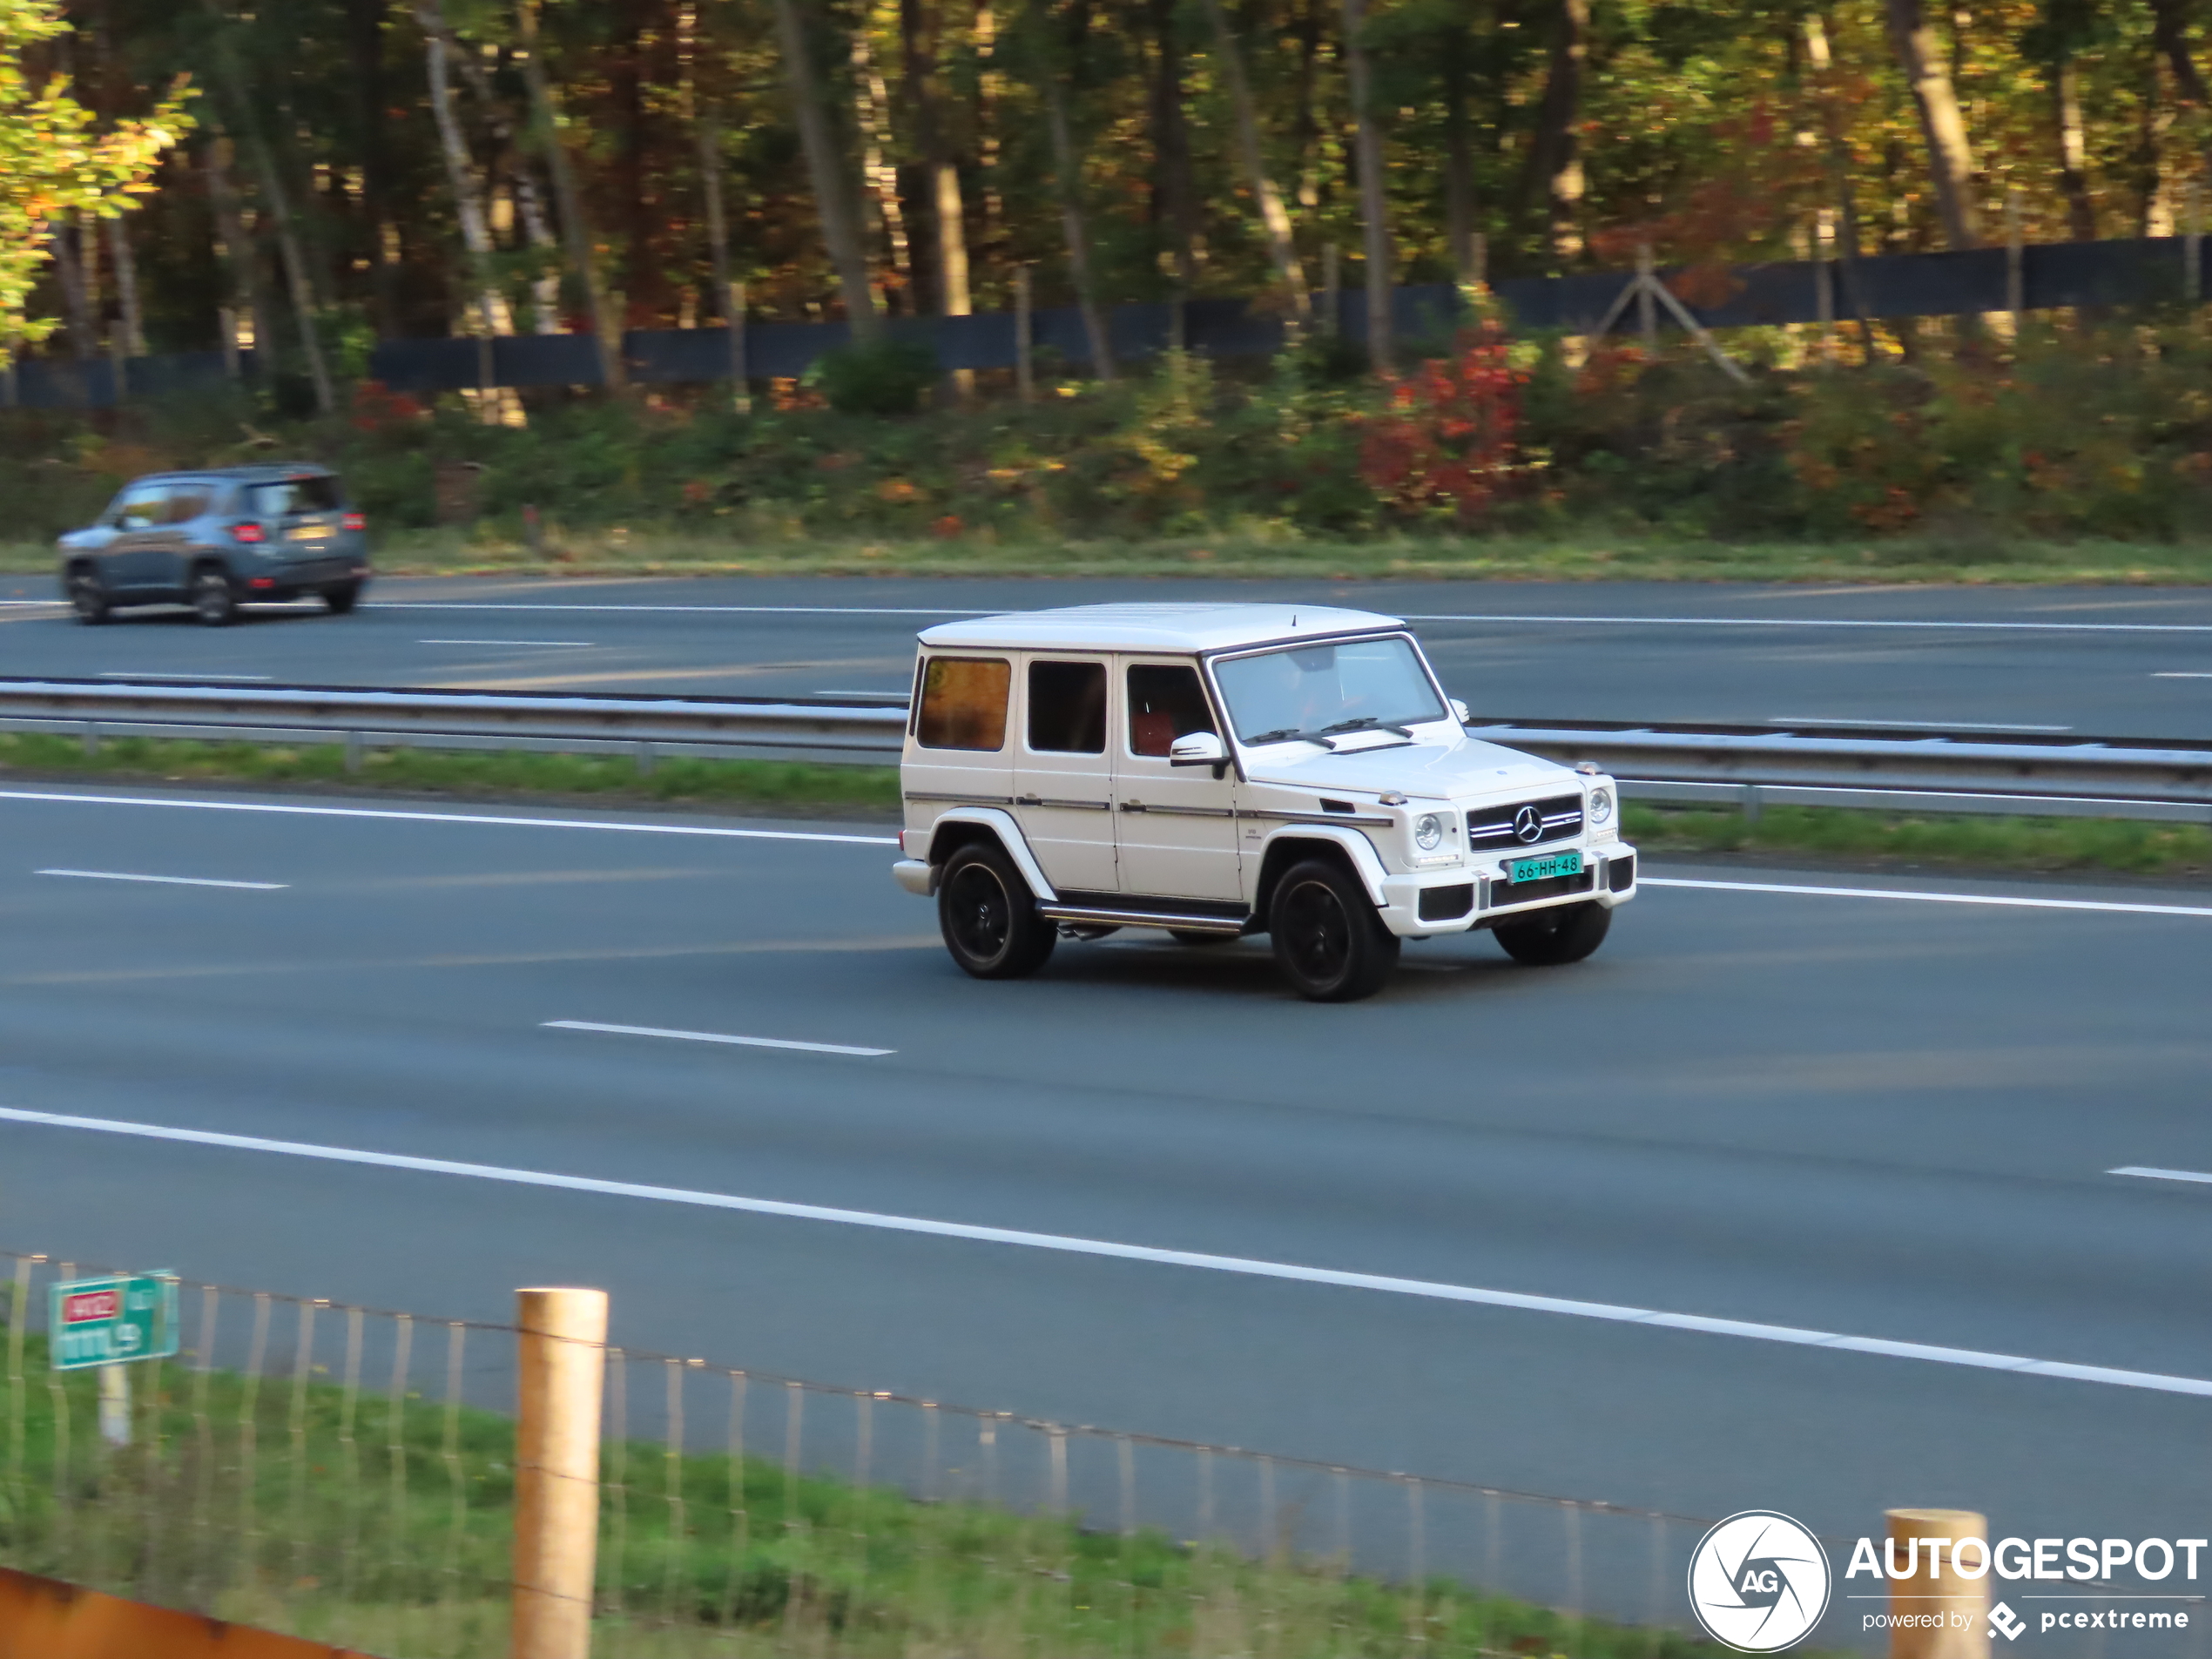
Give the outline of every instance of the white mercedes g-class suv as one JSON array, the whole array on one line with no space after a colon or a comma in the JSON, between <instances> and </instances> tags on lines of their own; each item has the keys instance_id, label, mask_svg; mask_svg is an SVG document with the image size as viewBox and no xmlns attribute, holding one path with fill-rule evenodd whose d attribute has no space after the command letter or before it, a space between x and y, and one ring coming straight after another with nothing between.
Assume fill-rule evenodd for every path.
<instances>
[{"instance_id":1,"label":"white mercedes g-class suv","mask_svg":"<svg viewBox=\"0 0 2212 1659\"><path fill-rule=\"evenodd\" d=\"M1518 961L1552 965L1586 958L1606 936L1612 910L1635 894L1635 850L1620 840L1618 792L1611 779L1474 740L1405 623L1382 615L1309 605L1124 603L956 621L923 631L901 765L905 825L895 877L912 894L935 896L943 938L955 962L977 978L1026 976L1047 961L1060 936L1094 940L1126 927L1157 927L1193 946L1265 932L1283 974L1303 997L1347 1001L1379 989L1406 940L1488 928Z\"/></svg>"}]
</instances>

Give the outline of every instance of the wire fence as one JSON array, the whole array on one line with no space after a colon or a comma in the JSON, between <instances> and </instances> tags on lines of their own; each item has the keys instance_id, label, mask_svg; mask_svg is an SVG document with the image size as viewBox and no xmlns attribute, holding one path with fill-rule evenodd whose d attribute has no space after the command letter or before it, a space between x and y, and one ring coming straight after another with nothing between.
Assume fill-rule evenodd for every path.
<instances>
[{"instance_id":1,"label":"wire fence","mask_svg":"<svg viewBox=\"0 0 2212 1659\"><path fill-rule=\"evenodd\" d=\"M606 1349L594 1651L602 1655L1204 1655L1536 1654L1577 1659L1682 1659L1689 1650L1680 1583L1705 1521L1040 1420L610 1347ZM0 1564L401 1659L493 1655L506 1643L515 1477L516 1331L191 1283L180 1285L181 1352L130 1365L127 1409L95 1371L57 1372L48 1365L47 1287L84 1270L41 1256L0 1253L6 1327L0 1415Z\"/></svg>"}]
</instances>

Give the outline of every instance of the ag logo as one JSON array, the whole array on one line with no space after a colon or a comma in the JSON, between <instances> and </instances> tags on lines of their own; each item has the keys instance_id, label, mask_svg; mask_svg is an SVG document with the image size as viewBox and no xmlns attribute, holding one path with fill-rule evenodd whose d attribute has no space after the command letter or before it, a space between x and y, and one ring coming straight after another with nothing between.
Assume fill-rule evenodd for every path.
<instances>
[{"instance_id":1,"label":"ag logo","mask_svg":"<svg viewBox=\"0 0 2212 1659\"><path fill-rule=\"evenodd\" d=\"M1746 1511L1719 1522L1703 1536L1692 1555L1689 1575L1689 1600L1700 1623L1714 1639L1741 1652L1773 1653L1793 1646L1810 1634L1824 1614L1831 1594L1831 1568L1821 1544L1810 1531L1789 1517L1773 1512Z\"/></svg>"}]
</instances>

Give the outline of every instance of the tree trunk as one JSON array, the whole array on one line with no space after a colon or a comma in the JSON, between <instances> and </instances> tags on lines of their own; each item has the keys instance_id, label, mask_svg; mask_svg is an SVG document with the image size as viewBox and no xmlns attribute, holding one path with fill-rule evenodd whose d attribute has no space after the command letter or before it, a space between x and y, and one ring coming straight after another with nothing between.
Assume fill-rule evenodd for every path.
<instances>
[{"instance_id":1,"label":"tree trunk","mask_svg":"<svg viewBox=\"0 0 2212 1659\"><path fill-rule=\"evenodd\" d=\"M384 7L374 0L346 0L361 174L362 231L369 266L373 314L381 336L396 338L401 331L394 267L386 253L391 192L387 84L384 61Z\"/></svg>"},{"instance_id":2,"label":"tree trunk","mask_svg":"<svg viewBox=\"0 0 2212 1659\"><path fill-rule=\"evenodd\" d=\"M1184 103L1184 53L1177 24L1176 0L1146 0L1146 17L1156 51L1149 111L1154 158L1151 216L1156 233L1163 233L1176 274L1175 340L1181 345L1182 307L1197 285L1197 208Z\"/></svg>"},{"instance_id":3,"label":"tree trunk","mask_svg":"<svg viewBox=\"0 0 2212 1659\"><path fill-rule=\"evenodd\" d=\"M105 221L111 263L114 270L118 307L119 356L144 356L146 347L135 263L125 217L119 217Z\"/></svg>"},{"instance_id":4,"label":"tree trunk","mask_svg":"<svg viewBox=\"0 0 2212 1659\"><path fill-rule=\"evenodd\" d=\"M1387 371L1393 359L1392 320L1393 269L1381 138L1372 105L1372 76L1368 57L1359 37L1365 21L1366 0L1341 0L1345 59L1355 123L1355 149L1363 229L1363 252L1366 270L1367 349L1371 364L1377 371ZM1569 5L1585 4L1587 0L1566 0Z\"/></svg>"},{"instance_id":5,"label":"tree trunk","mask_svg":"<svg viewBox=\"0 0 2212 1659\"><path fill-rule=\"evenodd\" d=\"M2062 57L2051 72L2049 83L2059 152L2060 182L2068 206L2070 234L2074 240L2094 241L2096 232L2094 210L2087 182L2086 141L2080 100L2078 71L2073 57Z\"/></svg>"},{"instance_id":6,"label":"tree trunk","mask_svg":"<svg viewBox=\"0 0 2212 1659\"><path fill-rule=\"evenodd\" d=\"M1440 67L1446 123L1444 206L1447 252L1456 280L1463 284L1474 280L1476 273L1474 237L1472 138L1469 111L1471 75L1469 67L1470 30L1463 24L1454 24L1440 41Z\"/></svg>"},{"instance_id":7,"label":"tree trunk","mask_svg":"<svg viewBox=\"0 0 2212 1659\"><path fill-rule=\"evenodd\" d=\"M624 386L622 320L613 315L593 260L593 240L560 127L557 105L540 47L536 0L522 0L518 9L524 75L539 139L546 156L570 260L594 324L595 342L604 385L610 392Z\"/></svg>"},{"instance_id":8,"label":"tree trunk","mask_svg":"<svg viewBox=\"0 0 2212 1659\"><path fill-rule=\"evenodd\" d=\"M1311 321L1312 302L1302 266L1297 256L1290 216L1267 169L1255 103L1239 47L1220 0L1205 0L1205 9L1217 44L1220 73L1231 93L1240 156L1255 206L1258 210L1278 276L1290 293L1296 321L1302 326Z\"/></svg>"},{"instance_id":9,"label":"tree trunk","mask_svg":"<svg viewBox=\"0 0 2212 1659\"><path fill-rule=\"evenodd\" d=\"M69 219L52 220L49 233L50 246L62 291L71 353L80 364L89 361L98 352L98 331L93 315L86 272L80 253L84 240L81 218L72 214Z\"/></svg>"},{"instance_id":10,"label":"tree trunk","mask_svg":"<svg viewBox=\"0 0 2212 1659\"><path fill-rule=\"evenodd\" d=\"M916 142L921 154L930 208L934 260L933 274L936 310L942 316L967 316L972 310L964 202L958 170L948 143L943 95L940 83L942 17L938 0L901 0L900 12L905 55L905 78L913 105Z\"/></svg>"},{"instance_id":11,"label":"tree trunk","mask_svg":"<svg viewBox=\"0 0 2212 1659\"><path fill-rule=\"evenodd\" d=\"M1589 14L1588 0L1561 0L1555 19L1548 73L1516 206L1515 222L1525 224L1532 198L1541 190L1546 204L1546 234L1550 261L1555 268L1570 261L1582 252L1578 218L1585 185L1575 133L1587 50Z\"/></svg>"},{"instance_id":12,"label":"tree trunk","mask_svg":"<svg viewBox=\"0 0 2212 1659\"><path fill-rule=\"evenodd\" d=\"M273 359L273 334L255 249L246 233L237 192L231 177L233 148L232 139L219 133L208 143L204 158L221 253L230 271L234 313L249 320L260 367L266 369Z\"/></svg>"},{"instance_id":13,"label":"tree trunk","mask_svg":"<svg viewBox=\"0 0 2212 1659\"><path fill-rule=\"evenodd\" d=\"M1887 0L1888 23L1894 49L1919 114L1928 153L1931 180L1948 246L1955 251L1974 247L1978 241L1972 192L1973 165L1966 132L1950 76L1938 55L1935 35L1923 15L1920 0Z\"/></svg>"},{"instance_id":14,"label":"tree trunk","mask_svg":"<svg viewBox=\"0 0 2212 1659\"><path fill-rule=\"evenodd\" d=\"M1049 125L1070 272L1093 360L1094 369L1102 382L1116 379L1116 370L1106 320L1098 301L1091 272L1084 214L1081 199L1081 162L1073 140L1062 86L1059 76L1049 71L1043 78Z\"/></svg>"},{"instance_id":15,"label":"tree trunk","mask_svg":"<svg viewBox=\"0 0 2212 1659\"><path fill-rule=\"evenodd\" d=\"M896 166L889 158L894 141L890 120L890 100L885 79L874 62L864 18L852 34L851 61L854 86L855 121L862 140L862 171L887 248L893 284L910 314L914 310L911 253Z\"/></svg>"},{"instance_id":16,"label":"tree trunk","mask_svg":"<svg viewBox=\"0 0 2212 1659\"><path fill-rule=\"evenodd\" d=\"M485 211L482 189L455 111L448 64L449 36L441 8L432 0L418 8L417 20L424 34L429 95L442 153L475 287L478 331L487 337L510 336L514 332L510 307L492 275L493 241Z\"/></svg>"},{"instance_id":17,"label":"tree trunk","mask_svg":"<svg viewBox=\"0 0 2212 1659\"><path fill-rule=\"evenodd\" d=\"M1838 209L1836 252L1844 303L1858 322L1865 361L1870 364L1875 361L1876 344L1858 280L1857 260L1861 239L1845 140L1846 116L1838 101L1832 75L1832 61L1824 19L1817 10L1803 16L1801 27L1822 121L1828 187Z\"/></svg>"},{"instance_id":18,"label":"tree trunk","mask_svg":"<svg viewBox=\"0 0 2212 1659\"><path fill-rule=\"evenodd\" d=\"M974 11L974 35L977 67L974 127L981 192L981 243L988 259L990 250L1000 248L1004 239L1004 203L1000 175L1001 146L995 117L1004 78L997 65L997 22L990 0L980 0Z\"/></svg>"},{"instance_id":19,"label":"tree trunk","mask_svg":"<svg viewBox=\"0 0 2212 1659\"><path fill-rule=\"evenodd\" d=\"M865 253L848 193L844 168L831 128L812 63L799 0L773 0L785 69L824 237L838 276L853 335L856 341L873 340L881 333L880 315L874 304Z\"/></svg>"},{"instance_id":20,"label":"tree trunk","mask_svg":"<svg viewBox=\"0 0 2212 1659\"><path fill-rule=\"evenodd\" d=\"M2182 102L2202 112L2212 101L2204 79L2188 50L2186 31L2188 20L2188 0L2152 0L2154 20L2154 44L2155 51L2164 57L2174 78L2176 92ZM2204 158L2207 172L2212 174L2212 144L2208 145Z\"/></svg>"}]
</instances>

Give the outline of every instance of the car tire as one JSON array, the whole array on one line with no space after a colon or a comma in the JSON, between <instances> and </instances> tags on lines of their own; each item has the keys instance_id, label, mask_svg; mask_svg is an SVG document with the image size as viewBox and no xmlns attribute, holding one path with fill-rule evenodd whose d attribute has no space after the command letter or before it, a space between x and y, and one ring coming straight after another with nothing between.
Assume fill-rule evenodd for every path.
<instances>
[{"instance_id":1,"label":"car tire","mask_svg":"<svg viewBox=\"0 0 2212 1659\"><path fill-rule=\"evenodd\" d=\"M1006 853L995 842L971 842L957 850L948 861L937 892L941 931L949 954L964 971L978 979L1012 979L1033 974L1050 957L1057 939L1056 927L1038 914L1035 895Z\"/></svg>"},{"instance_id":2,"label":"car tire","mask_svg":"<svg viewBox=\"0 0 2212 1659\"><path fill-rule=\"evenodd\" d=\"M1599 948L1609 930L1611 910L1594 900L1576 905L1555 907L1520 920L1497 924L1493 929L1500 944L1517 962L1531 966L1556 966L1583 961Z\"/></svg>"},{"instance_id":3,"label":"car tire","mask_svg":"<svg viewBox=\"0 0 2212 1659\"><path fill-rule=\"evenodd\" d=\"M1233 934L1193 929L1169 929L1169 937L1177 943L1187 947L1198 948L1213 947L1233 942L1238 935Z\"/></svg>"},{"instance_id":4,"label":"car tire","mask_svg":"<svg viewBox=\"0 0 2212 1659\"><path fill-rule=\"evenodd\" d=\"M355 607L361 591L359 583L347 583L322 590L320 596L328 612L334 615L346 615L351 613Z\"/></svg>"},{"instance_id":5,"label":"car tire","mask_svg":"<svg viewBox=\"0 0 2212 1659\"><path fill-rule=\"evenodd\" d=\"M1343 865L1332 860L1318 858L1302 861L1285 873L1276 885L1269 907L1269 923L1275 961L1298 995L1312 1001L1334 1002L1360 1000L1381 988L1399 959L1401 941L1384 926L1366 889Z\"/></svg>"},{"instance_id":6,"label":"car tire","mask_svg":"<svg viewBox=\"0 0 2212 1659\"><path fill-rule=\"evenodd\" d=\"M212 627L226 626L236 621L239 612L238 598L226 575L216 567L207 565L192 573L186 597L201 624Z\"/></svg>"},{"instance_id":7,"label":"car tire","mask_svg":"<svg viewBox=\"0 0 2212 1659\"><path fill-rule=\"evenodd\" d=\"M65 583L67 597L78 620L85 625L99 625L109 622L112 616L112 604L97 572L88 568L78 568L69 572Z\"/></svg>"}]
</instances>

